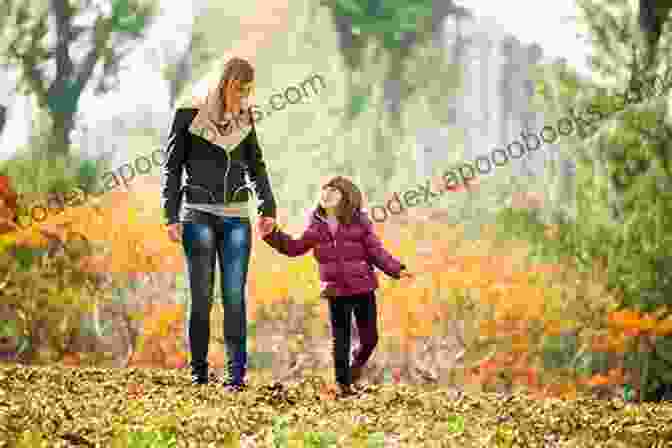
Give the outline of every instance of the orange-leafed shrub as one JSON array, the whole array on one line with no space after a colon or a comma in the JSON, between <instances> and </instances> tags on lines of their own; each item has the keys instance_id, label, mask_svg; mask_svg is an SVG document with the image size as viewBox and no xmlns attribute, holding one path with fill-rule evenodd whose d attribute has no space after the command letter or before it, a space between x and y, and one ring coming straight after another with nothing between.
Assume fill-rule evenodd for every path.
<instances>
[{"instance_id":1,"label":"orange-leafed shrub","mask_svg":"<svg viewBox=\"0 0 672 448\"><path fill-rule=\"evenodd\" d=\"M145 366L175 368L181 368L186 366L188 356L185 348L182 343L184 339L184 306L180 304L149 304L144 306L143 315L143 331L137 349L129 363L130 366Z\"/></svg>"},{"instance_id":2,"label":"orange-leafed shrub","mask_svg":"<svg viewBox=\"0 0 672 448\"><path fill-rule=\"evenodd\" d=\"M35 222L23 228L10 224L15 216L18 196L14 193L9 178L0 177L0 218L2 230L0 240L0 302L15 312L21 333L20 337L28 341L28 349L20 355L24 362L51 362L63 359L65 363L74 363L80 355L74 355L74 341L81 339L79 324L92 310L96 302L105 300L103 292L99 289L99 279L80 269L81 259L88 249L71 230L48 222Z\"/></svg>"},{"instance_id":3,"label":"orange-leafed shrub","mask_svg":"<svg viewBox=\"0 0 672 448\"><path fill-rule=\"evenodd\" d=\"M532 265L527 260L527 246L520 242L494 242L492 228L484 227L481 241L473 241L463 237L463 228L433 221L431 211L426 221L408 216L373 225L387 250L403 261L418 276L412 280L393 280L378 272L380 283L378 307L381 318L381 340L398 339L403 350L412 350L418 338L450 332L448 320L463 320L474 327L470 331L475 334L467 343L472 345L490 343L513 356L509 359L495 359L497 368L507 370L512 382L542 387L546 375L534 365L541 339L544 334L561 334L569 328L596 325L599 307L607 301L594 283L571 272L567 266L547 264ZM135 272L184 272L184 259L181 245L170 242L158 218L146 216L140 191L134 194L124 192L110 193L97 205L71 209L53 219L52 225L66 225L105 247L107 251L94 253L81 261L81 269L92 272L112 272L125 275ZM319 275L314 259L310 255L293 259L282 256L255 238L248 282L249 318L255 319L257 306L287 301L325 304L319 298ZM165 339L182 340L184 333L184 313L182 309L165 307L160 310L146 310L144 343L132 361L174 366L185 362L184 349L167 343ZM529 196L516 199L521 207L541 207L544 199ZM216 364L223 363L224 356L219 347L209 354ZM328 320L326 306L320 306L321 319ZM469 367L474 367L485 360L471 359ZM303 228L295 227L289 232L298 236ZM583 300L588 296L601 298L593 301ZM485 372L490 372L491 364L486 364ZM556 235L549 229L549 238ZM499 381L492 375L489 380Z\"/></svg>"}]
</instances>

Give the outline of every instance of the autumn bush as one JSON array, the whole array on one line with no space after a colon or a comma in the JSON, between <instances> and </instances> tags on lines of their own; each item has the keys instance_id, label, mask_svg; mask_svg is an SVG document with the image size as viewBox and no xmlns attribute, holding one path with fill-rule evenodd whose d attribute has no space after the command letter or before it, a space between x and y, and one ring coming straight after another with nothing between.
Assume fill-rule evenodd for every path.
<instances>
[{"instance_id":1,"label":"autumn bush","mask_svg":"<svg viewBox=\"0 0 672 448\"><path fill-rule=\"evenodd\" d=\"M529 243L502 237L493 226L482 226L479 240L465 237L465 227L442 222L442 212L417 209L413 214L374 225L385 246L420 274L415 280L394 280L380 274L379 306L381 341L367 377L379 383L389 377L398 382L436 382L485 390L511 390L522 386L535 394L572 395L583 385L602 387L606 376L611 382L623 380L622 365L608 356L601 364L588 356L623 344L622 338L604 341L609 332L603 319L616 302L605 290L603 269L598 266L589 274L579 272L566 260L553 263L531 263ZM92 298L115 298L119 304L114 327L126 327L126 347L113 350L128 366L182 368L189 362L184 330L187 304L176 297L189 291L175 291L172 282L151 280L162 276L175 277L184 284L184 259L180 245L169 241L142 186L133 191L117 191L79 207L68 207L28 233L13 233L17 241L32 235L36 247L42 231L66 241L68 235L80 233L90 242L89 251L68 259L76 268L51 277L52 284L62 284L68 298L52 285L47 297L65 306L82 303L80 314L64 309L50 313L74 325L80 316L98 306L98 321L103 305ZM319 296L319 276L312 256L289 259L278 254L255 237L248 283L251 364L268 366L280 376L300 375L303 369L327 371L331 368L327 305ZM215 306L212 318L213 330L210 359L215 368L224 368L221 307ZM49 358L69 364L81 363L81 355L69 353L61 341L59 354ZM6 250L7 263L21 263L22 258ZM557 238L551 227L543 228L547 242ZM301 226L289 227L290 233L301 233ZM74 289L77 284L89 284L89 289ZM34 266L34 273L49 267Z\"/></svg>"},{"instance_id":2,"label":"autumn bush","mask_svg":"<svg viewBox=\"0 0 672 448\"><path fill-rule=\"evenodd\" d=\"M648 295L642 282L646 282L651 272L634 270L637 259L623 253L617 257L613 256L623 243L617 243L618 231L601 228L601 232L566 223L542 224L535 215L525 210L508 210L500 216L500 225L507 225L513 235L530 241L533 257L560 257L573 265L577 276L594 279L583 292L567 284L568 289L574 290L595 305L602 299L600 307L584 308L583 328L567 332L561 337L555 338L553 350L562 356L550 362L557 368L564 368L583 378L582 383L603 389L628 384L634 386L637 396L649 400L660 399L666 385L672 384L672 376L668 374L671 360L669 337L672 331L669 305ZM637 275L641 276L642 291L633 290L631 285L625 286L625 279L632 279ZM651 253L640 257L659 257L666 249L648 246ZM551 297L560 293L559 289L549 284L547 290ZM625 259L629 264L627 275L623 272ZM580 250L584 252L580 258L571 255Z\"/></svg>"},{"instance_id":3,"label":"autumn bush","mask_svg":"<svg viewBox=\"0 0 672 448\"><path fill-rule=\"evenodd\" d=\"M596 38L591 40L594 76L584 77L565 66L548 67L538 79L536 91L550 112L564 117L576 110L593 110L600 117L588 126L576 126L576 137L570 137L560 146L576 163L575 173L564 182L575 194L560 194L568 199L561 210L543 220L526 210L506 210L501 213L498 224L511 230L511 237L528 241L536 258L568 260L580 272L600 271L607 294L613 297L615 305L599 317L599 324L586 334L592 349L580 347L572 367L586 372L599 373L588 382L603 386L623 381L641 401L672 399L670 312L672 289L669 272L672 265L672 168L669 161L672 127L669 98L672 85L667 81L652 88L653 80L670 72L669 60L663 57L670 51L662 47L655 50L655 63L643 63L637 36L637 27L627 3L620 0L612 5L582 4L580 8L587 32ZM641 89L642 96L624 105L614 93ZM615 47L613 35L625 36ZM546 238L543 233L553 233L552 238Z\"/></svg>"},{"instance_id":4,"label":"autumn bush","mask_svg":"<svg viewBox=\"0 0 672 448\"><path fill-rule=\"evenodd\" d=\"M425 262L420 269L431 274L434 284L426 294L433 294L433 302L450 304L450 310L465 321L467 350L465 357L466 380L478 389L493 390L509 390L521 385L534 392L555 394L559 392L574 394L581 382L568 368L577 351L567 350L571 344L558 344L558 340L575 339L575 345L586 338L590 328L600 328L594 319L615 303L605 292L598 277L579 274L567 264L532 263L529 259L529 248L522 242L499 237L494 226L483 226L481 230L482 240L467 242L456 233L451 240L462 242L452 247L435 240L431 250L436 254ZM563 356L568 360L564 365L561 361Z\"/></svg>"},{"instance_id":5,"label":"autumn bush","mask_svg":"<svg viewBox=\"0 0 672 448\"><path fill-rule=\"evenodd\" d=\"M3 231L0 237L0 275L1 281L0 294L4 314L13 318L6 321L4 331L11 334L15 342L5 349L18 351L18 342L23 341L25 350L21 350L21 359L37 362L49 362L59 360L72 349L72 341L83 336L80 323L87 313L91 312L97 298L104 299L97 287L100 278L77 268L80 260L87 255L89 247L79 236L67 228L55 227L49 223L31 225L22 230L15 221L17 203L7 198L17 198L8 177L0 177L0 195L3 199L0 209L3 220Z\"/></svg>"}]
</instances>

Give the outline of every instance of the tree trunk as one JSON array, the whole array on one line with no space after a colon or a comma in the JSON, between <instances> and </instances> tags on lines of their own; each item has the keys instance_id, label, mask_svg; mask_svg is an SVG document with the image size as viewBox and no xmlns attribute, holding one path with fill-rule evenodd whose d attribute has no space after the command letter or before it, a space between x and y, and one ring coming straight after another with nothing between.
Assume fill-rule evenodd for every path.
<instances>
[{"instance_id":1,"label":"tree trunk","mask_svg":"<svg viewBox=\"0 0 672 448\"><path fill-rule=\"evenodd\" d=\"M378 173L380 176L380 181L379 185L383 188L387 186L389 181L394 174L394 164L396 157L394 157L394 152L390 150L391 146L386 144L387 139L383 130L385 113L383 108L379 108L377 124L375 131L374 146L376 153L376 165Z\"/></svg>"},{"instance_id":2,"label":"tree trunk","mask_svg":"<svg viewBox=\"0 0 672 448\"><path fill-rule=\"evenodd\" d=\"M646 51L647 67L654 66L657 47L663 30L663 25L668 19L669 13L672 6L667 2L658 2L654 0L639 0L639 15L638 20L640 29L644 35L647 46Z\"/></svg>"},{"instance_id":3,"label":"tree trunk","mask_svg":"<svg viewBox=\"0 0 672 448\"><path fill-rule=\"evenodd\" d=\"M350 122L354 119L353 108L353 98L358 95L368 93L368 88L363 90L355 85L354 77L354 73L361 70L363 61L363 52L365 44L362 39L352 33L352 21L350 17L332 15L338 38L338 44L347 69L347 82L346 91L347 99L346 112L343 116L344 125Z\"/></svg>"},{"instance_id":4,"label":"tree trunk","mask_svg":"<svg viewBox=\"0 0 672 448\"><path fill-rule=\"evenodd\" d=\"M388 70L384 84L384 103L385 109L390 119L390 125L394 128L401 134L401 99L402 94L401 89L404 58L400 51L392 51L390 54L390 61Z\"/></svg>"},{"instance_id":5,"label":"tree trunk","mask_svg":"<svg viewBox=\"0 0 672 448\"><path fill-rule=\"evenodd\" d=\"M7 119L7 107L4 105L0 105L0 136L2 135Z\"/></svg>"},{"instance_id":6,"label":"tree trunk","mask_svg":"<svg viewBox=\"0 0 672 448\"><path fill-rule=\"evenodd\" d=\"M49 138L49 144L47 152L50 157L59 156L68 156L70 152L70 143L71 145L70 135L74 127L74 113L58 113L52 112L53 124L52 132Z\"/></svg>"}]
</instances>

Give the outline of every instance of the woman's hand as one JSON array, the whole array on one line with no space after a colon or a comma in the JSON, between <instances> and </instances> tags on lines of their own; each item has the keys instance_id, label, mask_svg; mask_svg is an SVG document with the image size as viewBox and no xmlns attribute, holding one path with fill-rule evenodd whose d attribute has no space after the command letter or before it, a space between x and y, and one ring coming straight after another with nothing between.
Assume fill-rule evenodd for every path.
<instances>
[{"instance_id":1,"label":"woman's hand","mask_svg":"<svg viewBox=\"0 0 672 448\"><path fill-rule=\"evenodd\" d=\"M275 224L275 219L270 217L258 217L256 223L257 231L262 239L273 231Z\"/></svg>"},{"instance_id":2,"label":"woman's hand","mask_svg":"<svg viewBox=\"0 0 672 448\"><path fill-rule=\"evenodd\" d=\"M182 224L180 223L175 223L167 225L167 229L168 235L171 241L177 243L181 241L182 231Z\"/></svg>"},{"instance_id":3,"label":"woman's hand","mask_svg":"<svg viewBox=\"0 0 672 448\"><path fill-rule=\"evenodd\" d=\"M412 273L408 271L405 268L401 270L400 275L401 278L408 278L410 279L415 277L415 274Z\"/></svg>"}]
</instances>

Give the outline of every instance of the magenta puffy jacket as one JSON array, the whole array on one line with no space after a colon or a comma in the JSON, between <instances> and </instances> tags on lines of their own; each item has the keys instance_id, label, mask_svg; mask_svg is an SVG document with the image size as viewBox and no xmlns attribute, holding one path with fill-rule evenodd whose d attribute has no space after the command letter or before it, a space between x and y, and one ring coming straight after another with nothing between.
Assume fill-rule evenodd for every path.
<instances>
[{"instance_id":1,"label":"magenta puffy jacket","mask_svg":"<svg viewBox=\"0 0 672 448\"><path fill-rule=\"evenodd\" d=\"M300 238L296 240L276 227L272 232L264 237L264 241L281 253L291 257L301 256L313 248L313 254L318 263L321 283L321 295L325 297L337 297L365 293L377 289L379 284L373 268L376 267L392 278L398 279L405 266L384 249L381 242L374 232L372 223L365 212L357 212L350 225L339 224L336 234L332 236L326 218L315 209L310 216L309 225Z\"/></svg>"}]
</instances>

